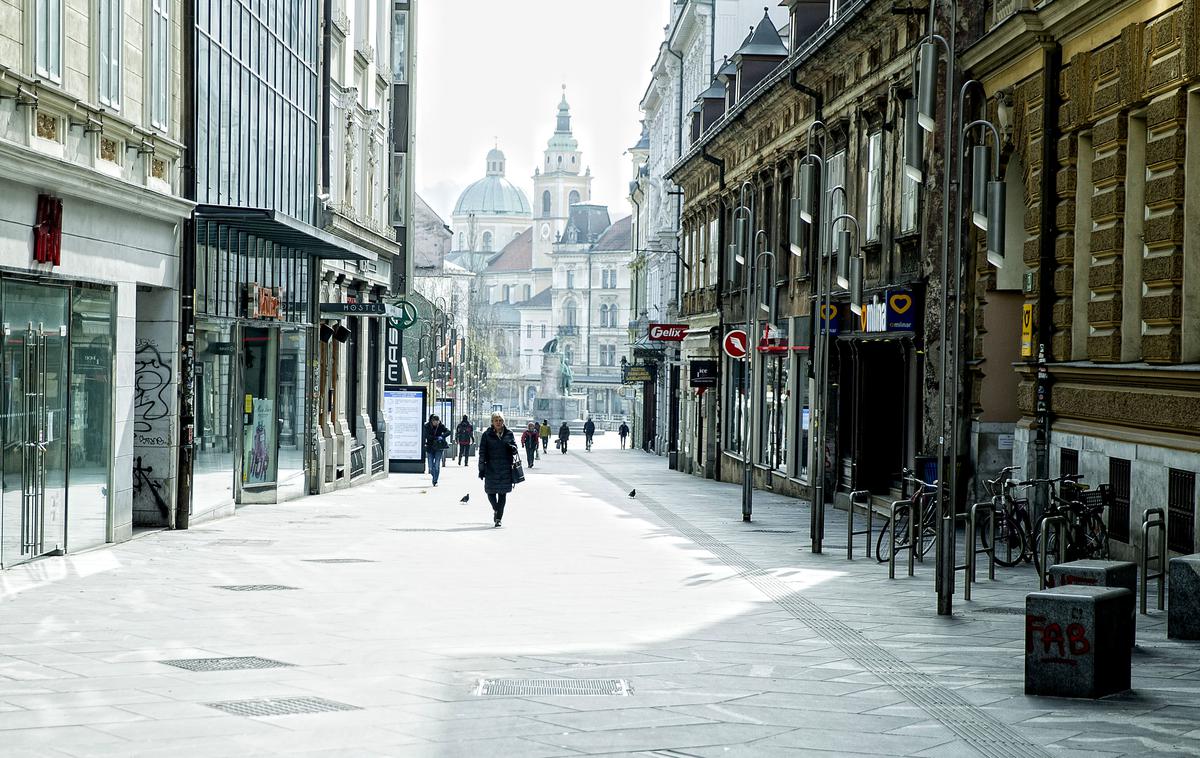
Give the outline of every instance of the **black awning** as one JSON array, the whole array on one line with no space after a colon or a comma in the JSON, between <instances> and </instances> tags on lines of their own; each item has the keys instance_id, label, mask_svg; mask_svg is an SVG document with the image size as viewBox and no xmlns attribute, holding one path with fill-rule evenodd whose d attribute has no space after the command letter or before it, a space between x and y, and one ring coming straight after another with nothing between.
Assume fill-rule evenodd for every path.
<instances>
[{"instance_id":1,"label":"black awning","mask_svg":"<svg viewBox=\"0 0 1200 758\"><path fill-rule=\"evenodd\" d=\"M198 205L195 209L196 220L219 223L234 230L254 235L260 238L307 253L317 258L359 261L374 261L378 259L377 254L349 240L337 236L272 209L209 205Z\"/></svg>"}]
</instances>

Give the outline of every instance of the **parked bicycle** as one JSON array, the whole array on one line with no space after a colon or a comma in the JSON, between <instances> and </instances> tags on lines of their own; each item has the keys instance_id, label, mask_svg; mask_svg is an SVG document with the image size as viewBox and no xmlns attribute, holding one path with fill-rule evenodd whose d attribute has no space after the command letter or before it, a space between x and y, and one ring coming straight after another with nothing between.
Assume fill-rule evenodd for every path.
<instances>
[{"instance_id":1,"label":"parked bicycle","mask_svg":"<svg viewBox=\"0 0 1200 758\"><path fill-rule=\"evenodd\" d=\"M885 519L877 539L876 554L877 562L887 563L892 555L909 548L910 538L910 519L914 511L920 519L917 550L919 556L924 557L933 546L936 536L936 504L937 482L929 483L920 479L910 470L906 468L902 470L903 479L914 486L913 494L909 497L908 502L896 507L896 521L894 542L890 539L891 517Z\"/></svg>"},{"instance_id":2,"label":"parked bicycle","mask_svg":"<svg viewBox=\"0 0 1200 758\"><path fill-rule=\"evenodd\" d=\"M1011 466L1002 469L995 478L985 482L995 513L995 548L994 557L996 564L1008 568L1014 567L1023 561L1033 561L1033 543L1032 520L1028 507L1028 500L1015 498L1013 492L1021 485L1012 479L1012 474L1021 470L1020 467ZM991 548L993 536L985 529L981 529L980 537L984 548Z\"/></svg>"},{"instance_id":3,"label":"parked bicycle","mask_svg":"<svg viewBox=\"0 0 1200 758\"><path fill-rule=\"evenodd\" d=\"M1107 530L1103 517L1104 508L1110 504L1110 490L1103 484L1094 492L1080 482L1080 474L1071 474L1049 479L1036 479L1023 482L1017 486L1045 486L1048 490L1048 505L1045 513L1035 525L1031 549L1034 565L1041 573L1041 525L1045 519L1060 516L1066 519L1066 528L1047 530L1046 556L1058 556L1060 533L1065 540L1065 561L1109 558L1109 546ZM1057 484L1061 493L1055 490Z\"/></svg>"}]
</instances>

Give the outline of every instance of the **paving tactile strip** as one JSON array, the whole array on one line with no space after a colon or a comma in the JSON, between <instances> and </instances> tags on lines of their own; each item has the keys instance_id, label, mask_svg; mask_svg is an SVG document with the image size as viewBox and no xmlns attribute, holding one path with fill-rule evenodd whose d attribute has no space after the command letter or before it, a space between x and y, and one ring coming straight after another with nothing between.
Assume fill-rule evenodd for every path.
<instances>
[{"instance_id":1,"label":"paving tactile strip","mask_svg":"<svg viewBox=\"0 0 1200 758\"><path fill-rule=\"evenodd\" d=\"M965 742L988 758L1047 758L1050 754L1006 725L862 635L808 598L797 593L786 584L731 548L660 504L652 497L638 493L639 504L694 543L712 553L728 565L741 570L740 576L831 644L923 710ZM631 485L583 457L585 463L603 474L624 493L633 489Z\"/></svg>"},{"instance_id":2,"label":"paving tactile strip","mask_svg":"<svg viewBox=\"0 0 1200 758\"><path fill-rule=\"evenodd\" d=\"M257 718L279 716L361 710L360 707L316 697L291 697L287 698L269 698L234 701L223 701L204 704L231 715Z\"/></svg>"},{"instance_id":3,"label":"paving tactile strip","mask_svg":"<svg viewBox=\"0 0 1200 758\"><path fill-rule=\"evenodd\" d=\"M633 690L625 679L479 679L472 693L481 696L493 695L498 696L629 696Z\"/></svg>"},{"instance_id":4,"label":"paving tactile strip","mask_svg":"<svg viewBox=\"0 0 1200 758\"><path fill-rule=\"evenodd\" d=\"M294 664L254 656L246 657L221 657L186 659L164 660L159 662L165 665L196 672L211 672L292 667Z\"/></svg>"}]
</instances>

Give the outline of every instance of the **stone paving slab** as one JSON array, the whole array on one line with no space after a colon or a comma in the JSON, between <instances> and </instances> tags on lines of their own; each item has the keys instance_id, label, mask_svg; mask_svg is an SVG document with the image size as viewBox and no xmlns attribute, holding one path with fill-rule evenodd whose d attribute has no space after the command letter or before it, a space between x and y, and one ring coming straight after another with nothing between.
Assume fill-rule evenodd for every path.
<instances>
[{"instance_id":1,"label":"stone paving slab","mask_svg":"<svg viewBox=\"0 0 1200 758\"><path fill-rule=\"evenodd\" d=\"M823 556L808 552L808 505L769 493L756 493L755 523L740 522L738 488L666 471L663 458L606 448L602 440L595 451L543 459L512 497L504 528L496 530L471 468L447 467L436 491L407 476L282 505L245 507L233 518L186 532L160 532L90 554L47 559L0 575L0 754L67 756L499 756L635 755L640 756L1006 756L1019 748L963 739L922 693L951 693L1031 756L1200 755L1200 648L1167 641L1159 614L1140 618L1133 693L1093 702L1024 697L1022 690L1023 618L979 612L988 607L1020 608L1034 578L1031 570L1000 571L949 619L934 615L930 563L892 582L875 559L845 560L842 514L828 514L829 539ZM479 697L472 686L483 678L628 678L631 696ZM207 706L210 702L284 696L324 697L360 710L263 718L232 716ZM296 664L290 668L190 673L160 664L163 659L253 655ZM868 654L921 674L920 687L901 687ZM281 584L299 588L288 592L234 593L218 585ZM358 558L372 563L312 564L323 558Z\"/></svg>"}]
</instances>

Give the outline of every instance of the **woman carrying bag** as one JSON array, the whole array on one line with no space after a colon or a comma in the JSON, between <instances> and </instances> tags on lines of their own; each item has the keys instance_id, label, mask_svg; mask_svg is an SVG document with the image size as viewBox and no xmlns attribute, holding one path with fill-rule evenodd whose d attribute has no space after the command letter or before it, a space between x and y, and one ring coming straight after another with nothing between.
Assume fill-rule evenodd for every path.
<instances>
[{"instance_id":1,"label":"woman carrying bag","mask_svg":"<svg viewBox=\"0 0 1200 758\"><path fill-rule=\"evenodd\" d=\"M479 478L485 482L485 491L494 513L494 527L500 527L506 503L507 494L512 491L514 484L524 480L523 470L521 472L517 445L513 434L505 425L505 419L501 413L496 412L491 415L491 426L482 434L478 447L478 464Z\"/></svg>"}]
</instances>

